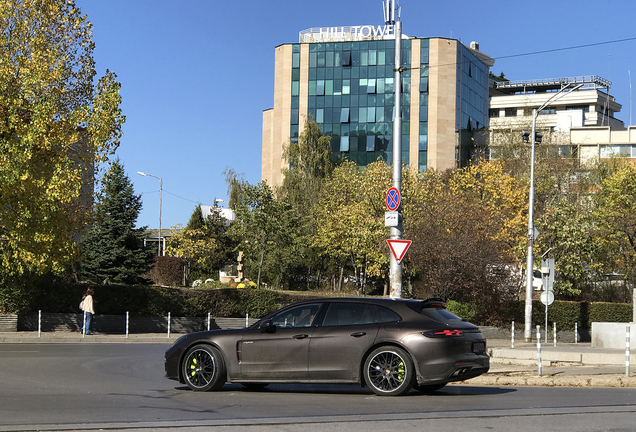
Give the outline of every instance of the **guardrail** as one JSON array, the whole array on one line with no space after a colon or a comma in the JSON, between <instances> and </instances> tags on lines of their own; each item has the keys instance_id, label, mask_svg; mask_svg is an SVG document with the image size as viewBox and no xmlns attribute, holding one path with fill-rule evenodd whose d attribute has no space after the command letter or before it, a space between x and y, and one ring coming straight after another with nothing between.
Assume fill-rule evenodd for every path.
<instances>
[{"instance_id":1,"label":"guardrail","mask_svg":"<svg viewBox=\"0 0 636 432\"><path fill-rule=\"evenodd\" d=\"M254 323L257 319L247 317L243 318L186 317L131 317L127 319L126 315L103 315L97 314L93 316L92 330L99 333L115 334L142 333L188 333L210 329L235 328L241 328ZM80 332L82 327L83 314L46 313L42 312L23 315L0 315L0 332L29 331L54 332L58 331L67 332Z\"/></svg>"}]
</instances>

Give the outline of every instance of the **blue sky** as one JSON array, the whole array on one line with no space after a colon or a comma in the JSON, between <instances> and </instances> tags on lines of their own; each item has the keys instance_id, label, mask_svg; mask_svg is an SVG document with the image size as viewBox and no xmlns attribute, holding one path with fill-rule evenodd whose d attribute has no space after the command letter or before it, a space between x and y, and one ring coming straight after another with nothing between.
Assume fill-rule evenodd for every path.
<instances>
[{"instance_id":1,"label":"blue sky","mask_svg":"<svg viewBox=\"0 0 636 432\"><path fill-rule=\"evenodd\" d=\"M108 69L114 71L122 85L122 110L127 119L123 129L124 135L117 153L143 202L137 225L157 228L159 212L159 181L137 175L137 170L163 178L162 228L186 223L197 204L212 205L215 198L227 199L227 188L223 173L228 167L241 174L251 183L260 182L262 111L273 106L274 72L274 48L281 44L298 42L299 32L308 28L383 24L382 0L332 0L310 1L288 0L171 0L76 0L77 5L93 24L96 66L99 77ZM410 36L456 38L466 45L478 40L481 51L496 59L492 72L513 80L598 75L612 82L611 94L624 106L616 116L627 124L630 120L631 74L636 85L636 39L608 44L604 42L635 38L636 3L632 0L596 1L537 0L530 2L501 2L401 0L403 33ZM543 54L521 55L553 50ZM594 45L575 49L561 48Z\"/></svg>"}]
</instances>

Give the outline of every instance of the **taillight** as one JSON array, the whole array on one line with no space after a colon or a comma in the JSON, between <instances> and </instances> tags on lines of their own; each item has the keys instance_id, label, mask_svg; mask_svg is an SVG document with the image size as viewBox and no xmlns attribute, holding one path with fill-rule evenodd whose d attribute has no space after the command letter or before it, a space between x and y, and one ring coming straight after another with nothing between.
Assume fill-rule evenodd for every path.
<instances>
[{"instance_id":1,"label":"taillight","mask_svg":"<svg viewBox=\"0 0 636 432\"><path fill-rule=\"evenodd\" d=\"M452 337L462 336L464 331L455 329L456 330L452 330L444 329L446 330L433 331L423 332L422 334L427 337L435 338Z\"/></svg>"}]
</instances>

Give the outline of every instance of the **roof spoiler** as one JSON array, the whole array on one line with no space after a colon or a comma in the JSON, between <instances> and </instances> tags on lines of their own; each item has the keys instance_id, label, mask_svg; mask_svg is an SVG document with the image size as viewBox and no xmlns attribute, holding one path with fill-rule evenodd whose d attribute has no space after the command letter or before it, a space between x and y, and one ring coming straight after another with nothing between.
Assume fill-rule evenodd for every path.
<instances>
[{"instance_id":1,"label":"roof spoiler","mask_svg":"<svg viewBox=\"0 0 636 432\"><path fill-rule=\"evenodd\" d=\"M439 298L431 298L421 301L422 307L425 308L439 308L446 309L446 302Z\"/></svg>"}]
</instances>

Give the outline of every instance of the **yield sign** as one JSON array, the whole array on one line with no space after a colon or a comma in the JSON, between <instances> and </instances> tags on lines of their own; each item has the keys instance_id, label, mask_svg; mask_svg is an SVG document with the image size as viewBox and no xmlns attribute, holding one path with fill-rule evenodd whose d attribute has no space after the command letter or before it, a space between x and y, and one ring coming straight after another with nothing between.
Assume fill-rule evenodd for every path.
<instances>
[{"instance_id":1,"label":"yield sign","mask_svg":"<svg viewBox=\"0 0 636 432\"><path fill-rule=\"evenodd\" d=\"M398 264L401 262L410 246L413 241L407 240L386 240L390 248L392 253L396 260Z\"/></svg>"}]
</instances>

